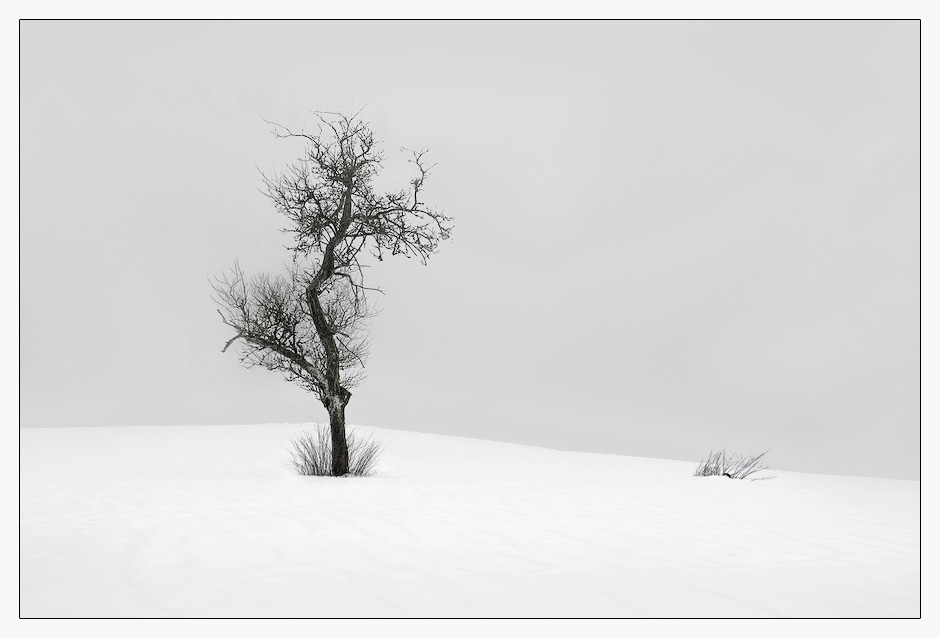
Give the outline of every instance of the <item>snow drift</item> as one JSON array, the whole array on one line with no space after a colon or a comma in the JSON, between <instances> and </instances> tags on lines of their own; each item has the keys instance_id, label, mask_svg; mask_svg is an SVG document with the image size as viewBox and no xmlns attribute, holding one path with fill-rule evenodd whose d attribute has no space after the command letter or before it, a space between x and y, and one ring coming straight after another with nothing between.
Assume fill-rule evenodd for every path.
<instances>
[{"instance_id":1,"label":"snow drift","mask_svg":"<svg viewBox=\"0 0 940 638\"><path fill-rule=\"evenodd\" d=\"M472 439L365 428L386 446L376 475L369 478L300 477L289 469L287 447L302 425L21 429L21 616L26 617L337 617L440 616L635 617L919 616L919 482L774 472L775 480L750 482L692 476L696 463L558 451Z\"/></svg>"}]
</instances>

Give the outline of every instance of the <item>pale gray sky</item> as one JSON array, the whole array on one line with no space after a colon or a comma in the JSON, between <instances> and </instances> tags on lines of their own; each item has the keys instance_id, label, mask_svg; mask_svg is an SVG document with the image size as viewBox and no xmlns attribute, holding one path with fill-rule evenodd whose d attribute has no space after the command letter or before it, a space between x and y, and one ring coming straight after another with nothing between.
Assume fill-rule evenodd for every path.
<instances>
[{"instance_id":1,"label":"pale gray sky","mask_svg":"<svg viewBox=\"0 0 940 638\"><path fill-rule=\"evenodd\" d=\"M455 218L456 231L426 268L410 260L384 261L368 274L387 291L372 325L373 345L367 380L356 392L346 414L350 423L503 440L566 449L696 460L714 448L758 452L771 447L770 465L799 471L916 478L919 470L919 26L917 22L299 22L22 22L21 33L21 426L202 424L325 420L317 400L265 370L245 371L222 347L229 335L213 308L208 279L238 258L247 271L277 270L287 257L281 220L261 193L257 166L269 171L296 157L301 147L272 137L262 117L294 126L311 125L311 109L363 110L385 144L389 179L405 175L398 147L427 147L438 165L429 178L428 201Z\"/></svg>"}]
</instances>

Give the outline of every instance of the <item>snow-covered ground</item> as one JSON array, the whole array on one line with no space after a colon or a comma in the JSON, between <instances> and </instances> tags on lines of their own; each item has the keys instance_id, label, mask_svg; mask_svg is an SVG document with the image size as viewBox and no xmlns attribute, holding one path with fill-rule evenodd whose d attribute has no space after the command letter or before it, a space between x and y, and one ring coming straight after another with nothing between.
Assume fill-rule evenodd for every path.
<instances>
[{"instance_id":1,"label":"snow-covered ground","mask_svg":"<svg viewBox=\"0 0 940 638\"><path fill-rule=\"evenodd\" d=\"M915 616L919 615L918 482L769 471L776 479L753 482L691 477L695 463L560 451L464 438L365 428L386 444L379 473L370 478L299 477L286 467L286 445L301 425L28 429L21 432L21 615L25 617L202 616L222 617L489 616L737 617L742 616Z\"/></svg>"}]
</instances>

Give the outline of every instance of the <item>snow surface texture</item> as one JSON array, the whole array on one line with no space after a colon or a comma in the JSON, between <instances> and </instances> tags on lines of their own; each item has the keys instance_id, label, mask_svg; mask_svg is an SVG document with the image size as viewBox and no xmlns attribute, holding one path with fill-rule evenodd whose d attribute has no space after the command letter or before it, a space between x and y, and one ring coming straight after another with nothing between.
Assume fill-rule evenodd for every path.
<instances>
[{"instance_id":1,"label":"snow surface texture","mask_svg":"<svg viewBox=\"0 0 940 638\"><path fill-rule=\"evenodd\" d=\"M287 445L302 425L22 429L21 433L21 614L25 617L386 617L390 616L503 617L915 616L919 615L918 482L770 471L776 479L753 482L691 476L696 463L559 451L464 438L365 428L386 445L377 474L369 478L300 477L287 468Z\"/></svg>"}]
</instances>

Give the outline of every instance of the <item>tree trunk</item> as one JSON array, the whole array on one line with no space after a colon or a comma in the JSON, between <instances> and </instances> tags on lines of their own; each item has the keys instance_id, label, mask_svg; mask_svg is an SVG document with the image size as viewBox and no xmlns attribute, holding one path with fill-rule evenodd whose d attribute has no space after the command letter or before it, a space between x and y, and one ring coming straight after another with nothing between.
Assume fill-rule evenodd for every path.
<instances>
[{"instance_id":1,"label":"tree trunk","mask_svg":"<svg viewBox=\"0 0 940 638\"><path fill-rule=\"evenodd\" d=\"M342 476L348 474L349 468L348 448L347 446L345 424L345 405L341 402L337 402L329 409L332 449L332 476Z\"/></svg>"},{"instance_id":2,"label":"tree trunk","mask_svg":"<svg viewBox=\"0 0 940 638\"><path fill-rule=\"evenodd\" d=\"M345 420L345 407L352 394L341 385L340 366L340 355L329 319L319 300L319 288L322 283L335 276L335 250L340 241L344 238L352 219L352 176L347 181L339 224L323 251L323 257L319 269L306 289L306 299L317 334L324 353L324 367L325 387L321 387L321 399L330 416L332 451L332 476L342 476L348 474L349 469L348 448L346 443Z\"/></svg>"}]
</instances>

